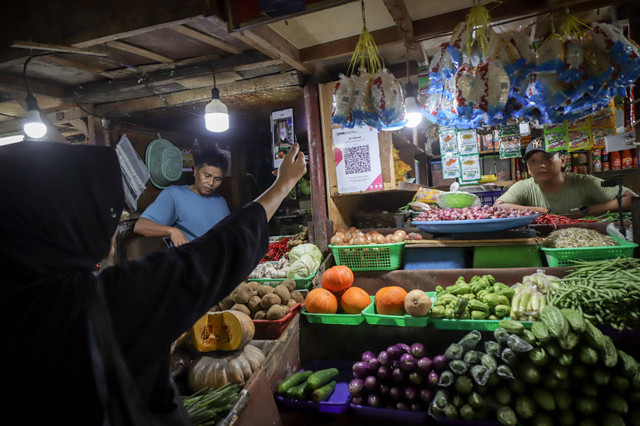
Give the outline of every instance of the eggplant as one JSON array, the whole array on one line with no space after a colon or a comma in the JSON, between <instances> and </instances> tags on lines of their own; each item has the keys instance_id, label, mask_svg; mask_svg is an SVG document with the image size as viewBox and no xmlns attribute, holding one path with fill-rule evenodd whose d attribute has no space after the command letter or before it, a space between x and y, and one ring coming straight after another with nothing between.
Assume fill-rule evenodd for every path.
<instances>
[{"instance_id":1,"label":"eggplant","mask_svg":"<svg viewBox=\"0 0 640 426\"><path fill-rule=\"evenodd\" d=\"M410 407L411 411L416 412L418 412L425 411L420 403L415 402L410 405Z\"/></svg>"},{"instance_id":2,"label":"eggplant","mask_svg":"<svg viewBox=\"0 0 640 426\"><path fill-rule=\"evenodd\" d=\"M433 388L435 388L437 385L439 381L439 374L434 370L433 370L428 374L427 379L427 385Z\"/></svg>"},{"instance_id":3,"label":"eggplant","mask_svg":"<svg viewBox=\"0 0 640 426\"><path fill-rule=\"evenodd\" d=\"M404 411L408 411L410 410L410 406L406 402L400 401L396 404L396 409L399 410Z\"/></svg>"},{"instance_id":4,"label":"eggplant","mask_svg":"<svg viewBox=\"0 0 640 426\"><path fill-rule=\"evenodd\" d=\"M362 405L364 401L364 397L362 396L353 396L351 400L351 403L355 405Z\"/></svg>"},{"instance_id":5,"label":"eggplant","mask_svg":"<svg viewBox=\"0 0 640 426\"><path fill-rule=\"evenodd\" d=\"M448 362L444 355L437 355L432 359L432 363L434 370L438 373L446 368L448 364Z\"/></svg>"},{"instance_id":6,"label":"eggplant","mask_svg":"<svg viewBox=\"0 0 640 426\"><path fill-rule=\"evenodd\" d=\"M353 396L357 396L361 395L364 389L364 380L357 378L350 380L348 387L349 391L349 393Z\"/></svg>"},{"instance_id":7,"label":"eggplant","mask_svg":"<svg viewBox=\"0 0 640 426\"><path fill-rule=\"evenodd\" d=\"M388 352L384 350L380 352L377 357L378 360L381 365L389 365L391 362L391 360Z\"/></svg>"},{"instance_id":8,"label":"eggplant","mask_svg":"<svg viewBox=\"0 0 640 426\"><path fill-rule=\"evenodd\" d=\"M410 373L416 370L416 363L415 359L411 354L407 353L405 353L400 357L399 364L399 368L405 372Z\"/></svg>"},{"instance_id":9,"label":"eggplant","mask_svg":"<svg viewBox=\"0 0 640 426\"><path fill-rule=\"evenodd\" d=\"M399 359L402 354L404 353L402 349L398 346L396 345L392 345L387 348L386 351L388 353L390 361L391 360L395 360Z\"/></svg>"},{"instance_id":10,"label":"eggplant","mask_svg":"<svg viewBox=\"0 0 640 426\"><path fill-rule=\"evenodd\" d=\"M399 368L395 368L391 373L391 377L394 383L400 384L404 384L406 379L405 375L401 369Z\"/></svg>"},{"instance_id":11,"label":"eggplant","mask_svg":"<svg viewBox=\"0 0 640 426\"><path fill-rule=\"evenodd\" d=\"M377 370L376 375L377 373L377 377L381 380L386 380L391 378L391 374L392 370L387 366L381 365Z\"/></svg>"},{"instance_id":12,"label":"eggplant","mask_svg":"<svg viewBox=\"0 0 640 426\"><path fill-rule=\"evenodd\" d=\"M402 399L404 395L402 388L398 386L391 386L389 390L389 397L393 400L398 401Z\"/></svg>"},{"instance_id":13,"label":"eggplant","mask_svg":"<svg viewBox=\"0 0 640 426\"><path fill-rule=\"evenodd\" d=\"M420 372L414 371L409 374L409 381L414 385L422 385L425 381L424 377Z\"/></svg>"},{"instance_id":14,"label":"eggplant","mask_svg":"<svg viewBox=\"0 0 640 426\"><path fill-rule=\"evenodd\" d=\"M424 374L428 374L431 371L432 367L432 361L429 357L423 356L424 357L417 358L416 364L417 370Z\"/></svg>"},{"instance_id":15,"label":"eggplant","mask_svg":"<svg viewBox=\"0 0 640 426\"><path fill-rule=\"evenodd\" d=\"M379 386L379 392L381 396L388 396L390 391L391 386L389 384L385 383L381 383Z\"/></svg>"},{"instance_id":16,"label":"eggplant","mask_svg":"<svg viewBox=\"0 0 640 426\"><path fill-rule=\"evenodd\" d=\"M368 362L370 367L371 367L372 371L376 371L380 365L381 365L379 359L375 357L371 358L370 358Z\"/></svg>"},{"instance_id":17,"label":"eggplant","mask_svg":"<svg viewBox=\"0 0 640 426\"><path fill-rule=\"evenodd\" d=\"M363 379L372 374L372 370L367 362L361 361L359 361L354 364L352 368L353 374L355 378L358 378Z\"/></svg>"},{"instance_id":18,"label":"eggplant","mask_svg":"<svg viewBox=\"0 0 640 426\"><path fill-rule=\"evenodd\" d=\"M404 388L403 395L404 393L404 398L409 401L413 401L417 399L418 395L417 389L411 386L407 386Z\"/></svg>"},{"instance_id":19,"label":"eggplant","mask_svg":"<svg viewBox=\"0 0 640 426\"><path fill-rule=\"evenodd\" d=\"M419 343L415 343L411 345L410 349L410 353L417 359L424 357L426 354L426 350L423 344Z\"/></svg>"},{"instance_id":20,"label":"eggplant","mask_svg":"<svg viewBox=\"0 0 640 426\"><path fill-rule=\"evenodd\" d=\"M400 347L399 348L406 353L410 353L411 349L412 348L408 345L404 343L398 343L394 346Z\"/></svg>"},{"instance_id":21,"label":"eggplant","mask_svg":"<svg viewBox=\"0 0 640 426\"><path fill-rule=\"evenodd\" d=\"M364 379L364 390L368 392L373 392L377 390L378 388L378 381L376 377L374 376L369 376Z\"/></svg>"},{"instance_id":22,"label":"eggplant","mask_svg":"<svg viewBox=\"0 0 640 426\"><path fill-rule=\"evenodd\" d=\"M361 361L368 362L373 358L376 358L376 356L374 352L369 350L364 352L363 352L361 356Z\"/></svg>"},{"instance_id":23,"label":"eggplant","mask_svg":"<svg viewBox=\"0 0 640 426\"><path fill-rule=\"evenodd\" d=\"M376 407L380 407L382 404L382 399L379 395L375 394L372 393L367 396L367 403L369 406Z\"/></svg>"},{"instance_id":24,"label":"eggplant","mask_svg":"<svg viewBox=\"0 0 640 426\"><path fill-rule=\"evenodd\" d=\"M426 404L430 404L433 398L433 392L431 389L427 388L422 388L419 393L419 398L422 402Z\"/></svg>"}]
</instances>

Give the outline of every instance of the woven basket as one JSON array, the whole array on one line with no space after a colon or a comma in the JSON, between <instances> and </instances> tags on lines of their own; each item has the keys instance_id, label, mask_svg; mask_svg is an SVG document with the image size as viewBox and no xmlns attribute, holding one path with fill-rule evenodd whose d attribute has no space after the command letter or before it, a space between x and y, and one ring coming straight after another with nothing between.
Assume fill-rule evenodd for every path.
<instances>
[{"instance_id":1,"label":"woven basket","mask_svg":"<svg viewBox=\"0 0 640 426\"><path fill-rule=\"evenodd\" d=\"M147 146L145 161L150 174L150 181L157 187L161 189L165 188L175 182L179 180L182 174L182 155L181 150L167 140L163 139L155 139Z\"/></svg>"}]
</instances>

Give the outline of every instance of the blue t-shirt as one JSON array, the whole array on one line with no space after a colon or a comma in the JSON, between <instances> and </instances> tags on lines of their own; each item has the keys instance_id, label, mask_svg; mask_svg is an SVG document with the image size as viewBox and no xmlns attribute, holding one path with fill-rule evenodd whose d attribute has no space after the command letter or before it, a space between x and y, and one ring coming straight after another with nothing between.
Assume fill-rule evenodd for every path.
<instances>
[{"instance_id":1,"label":"blue t-shirt","mask_svg":"<svg viewBox=\"0 0 640 426\"><path fill-rule=\"evenodd\" d=\"M206 197L195 193L186 185L172 185L162 190L156 199L140 216L162 225L171 226L181 230L189 241L201 236L217 223L229 215L230 211L224 198L216 194Z\"/></svg>"}]
</instances>

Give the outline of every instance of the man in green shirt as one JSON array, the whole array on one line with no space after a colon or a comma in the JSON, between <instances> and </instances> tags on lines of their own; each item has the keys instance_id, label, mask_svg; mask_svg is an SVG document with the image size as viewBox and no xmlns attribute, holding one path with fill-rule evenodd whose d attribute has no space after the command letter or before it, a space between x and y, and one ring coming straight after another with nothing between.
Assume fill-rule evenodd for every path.
<instances>
[{"instance_id":1,"label":"man in green shirt","mask_svg":"<svg viewBox=\"0 0 640 426\"><path fill-rule=\"evenodd\" d=\"M568 173L563 172L566 161L563 155L559 152L546 152L543 138L536 138L530 142L526 149L523 157L531 177L513 184L508 191L497 199L493 205L502 208L530 209L543 214L549 213L568 216L600 215L610 211L618 211L618 187L601 187L603 180L591 175ZM631 198L639 196L624 186L622 192L622 208L627 211L631 209Z\"/></svg>"}]
</instances>

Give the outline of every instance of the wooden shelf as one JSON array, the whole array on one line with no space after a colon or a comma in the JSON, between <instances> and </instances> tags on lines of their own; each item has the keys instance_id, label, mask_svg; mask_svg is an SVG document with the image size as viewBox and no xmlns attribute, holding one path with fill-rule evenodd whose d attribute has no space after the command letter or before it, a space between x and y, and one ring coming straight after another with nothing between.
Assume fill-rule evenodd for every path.
<instances>
[{"instance_id":1,"label":"wooden shelf","mask_svg":"<svg viewBox=\"0 0 640 426\"><path fill-rule=\"evenodd\" d=\"M495 155L499 155L499 151L486 150L484 151L479 151L478 154L482 156L483 155L487 155L491 154ZM437 155L435 156L429 156L430 159L441 159L441 155Z\"/></svg>"},{"instance_id":2,"label":"wooden shelf","mask_svg":"<svg viewBox=\"0 0 640 426\"><path fill-rule=\"evenodd\" d=\"M634 168L630 169L612 170L611 170L596 172L592 172L591 174L595 176L603 178L618 175L625 175L640 174L640 169L638 168Z\"/></svg>"}]
</instances>

